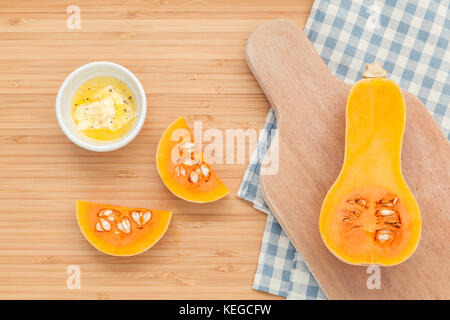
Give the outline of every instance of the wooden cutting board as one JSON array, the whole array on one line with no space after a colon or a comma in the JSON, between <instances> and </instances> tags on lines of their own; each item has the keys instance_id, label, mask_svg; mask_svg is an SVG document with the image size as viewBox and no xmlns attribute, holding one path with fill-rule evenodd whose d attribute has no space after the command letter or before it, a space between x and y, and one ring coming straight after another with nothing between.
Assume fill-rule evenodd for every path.
<instances>
[{"instance_id":1,"label":"wooden cutting board","mask_svg":"<svg viewBox=\"0 0 450 320\"><path fill-rule=\"evenodd\" d=\"M411 94L404 92L407 109L407 119L402 154L404 176L421 209L423 221L422 239L412 258L397 266L381 269L381 289L368 290L366 283L369 276L365 267L347 265L336 258L327 250L320 237L318 224L321 205L326 193L340 172L344 153L345 107L347 96L351 86L340 81L330 72L301 29L288 20L276 20L260 26L249 38L246 51L248 64L276 113L279 129L279 169L276 174L261 176L261 183L265 200L329 298L336 299L450 299L449 215L450 211L449 191L450 153L449 143L422 103Z\"/></svg>"}]
</instances>

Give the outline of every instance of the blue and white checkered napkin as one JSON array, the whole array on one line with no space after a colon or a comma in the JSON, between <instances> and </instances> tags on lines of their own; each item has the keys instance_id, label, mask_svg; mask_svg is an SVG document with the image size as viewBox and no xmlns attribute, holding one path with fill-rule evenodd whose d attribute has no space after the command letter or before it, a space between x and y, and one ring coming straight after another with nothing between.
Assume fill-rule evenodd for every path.
<instances>
[{"instance_id":1,"label":"blue and white checkered napkin","mask_svg":"<svg viewBox=\"0 0 450 320\"><path fill-rule=\"evenodd\" d=\"M400 86L419 97L437 122L446 136L450 140L450 52L448 47L450 35L450 2L446 0L377 1L357 0L316 0L312 9L304 31L332 72L343 81L353 83L361 78L365 64L375 61L380 61L391 76ZM264 155L270 142L270 131L276 127L275 113L271 110L268 114L263 132L251 160L238 193L240 197L253 203L254 207L268 214L253 288L292 299L327 299L309 271L300 255L295 249L265 203L259 188L259 178L260 162Z\"/></svg>"}]
</instances>

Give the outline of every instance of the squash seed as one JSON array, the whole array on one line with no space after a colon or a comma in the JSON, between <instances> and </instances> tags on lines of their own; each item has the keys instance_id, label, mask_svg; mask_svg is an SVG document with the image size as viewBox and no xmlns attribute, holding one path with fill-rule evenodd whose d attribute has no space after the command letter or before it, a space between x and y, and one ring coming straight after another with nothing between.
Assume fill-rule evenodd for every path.
<instances>
[{"instance_id":1,"label":"squash seed","mask_svg":"<svg viewBox=\"0 0 450 320\"><path fill-rule=\"evenodd\" d=\"M397 212L395 210L387 209L382 209L377 211L377 213L380 213L378 214L384 217L387 217L397 215Z\"/></svg>"},{"instance_id":2,"label":"squash seed","mask_svg":"<svg viewBox=\"0 0 450 320\"><path fill-rule=\"evenodd\" d=\"M102 227L100 222L97 222L96 226L96 230L101 232L104 231Z\"/></svg>"},{"instance_id":3,"label":"squash seed","mask_svg":"<svg viewBox=\"0 0 450 320\"><path fill-rule=\"evenodd\" d=\"M149 222L151 218L151 211L148 211L144 213L142 217L142 223L143 225Z\"/></svg>"},{"instance_id":4,"label":"squash seed","mask_svg":"<svg viewBox=\"0 0 450 320\"><path fill-rule=\"evenodd\" d=\"M182 146L183 154L185 153L192 154L195 150L195 144L192 142L187 142Z\"/></svg>"},{"instance_id":5,"label":"squash seed","mask_svg":"<svg viewBox=\"0 0 450 320\"><path fill-rule=\"evenodd\" d=\"M105 219L101 218L100 221L102 227L104 231L110 231L111 229L111 224Z\"/></svg>"},{"instance_id":6,"label":"squash seed","mask_svg":"<svg viewBox=\"0 0 450 320\"><path fill-rule=\"evenodd\" d=\"M124 217L121 222L120 221L117 225L117 228L124 233L128 234L129 233L131 232L131 225L129 219L126 217Z\"/></svg>"},{"instance_id":7,"label":"squash seed","mask_svg":"<svg viewBox=\"0 0 450 320\"><path fill-rule=\"evenodd\" d=\"M356 201L356 205L357 204L367 209L368 207L366 201L363 199L357 199Z\"/></svg>"},{"instance_id":8,"label":"squash seed","mask_svg":"<svg viewBox=\"0 0 450 320\"><path fill-rule=\"evenodd\" d=\"M401 227L401 223L396 221L387 221L384 223L393 226L391 227L399 228Z\"/></svg>"},{"instance_id":9,"label":"squash seed","mask_svg":"<svg viewBox=\"0 0 450 320\"><path fill-rule=\"evenodd\" d=\"M139 225L141 225L140 217L142 217L142 212L133 211L131 214L131 216L133 220L134 221Z\"/></svg>"},{"instance_id":10,"label":"squash seed","mask_svg":"<svg viewBox=\"0 0 450 320\"><path fill-rule=\"evenodd\" d=\"M202 164L200 168L201 169L201 173L202 173L204 177L208 177L210 172L208 167L204 164Z\"/></svg>"},{"instance_id":11,"label":"squash seed","mask_svg":"<svg viewBox=\"0 0 450 320\"><path fill-rule=\"evenodd\" d=\"M392 241L393 237L393 235L391 231L387 230L378 230L375 235L375 240L380 242L381 243L386 243Z\"/></svg>"},{"instance_id":12,"label":"squash seed","mask_svg":"<svg viewBox=\"0 0 450 320\"><path fill-rule=\"evenodd\" d=\"M353 230L363 226L359 223L362 213L372 215L373 213L376 217L376 224L375 229L370 232L374 232L374 240L379 243L388 243L394 240L399 228L402 227L398 210L394 210L394 206L397 206L399 200L397 196L393 196L388 198L381 198L374 202L374 211L370 211L371 204L368 200L362 197L357 193L353 198L345 200L348 205L356 205L361 206L357 209L349 208L343 210L343 217L342 221Z\"/></svg>"},{"instance_id":13,"label":"squash seed","mask_svg":"<svg viewBox=\"0 0 450 320\"><path fill-rule=\"evenodd\" d=\"M100 217L109 216L113 214L113 210L109 209L103 209L99 211L98 216Z\"/></svg>"},{"instance_id":14,"label":"squash seed","mask_svg":"<svg viewBox=\"0 0 450 320\"><path fill-rule=\"evenodd\" d=\"M131 216L133 220L138 226L142 226L146 224L151 218L151 211L148 211L144 213L143 212L133 211L131 214Z\"/></svg>"},{"instance_id":15,"label":"squash seed","mask_svg":"<svg viewBox=\"0 0 450 320\"><path fill-rule=\"evenodd\" d=\"M192 159L188 158L189 159L185 159L183 163L184 165L188 166L192 166L196 164L196 161Z\"/></svg>"},{"instance_id":16,"label":"squash seed","mask_svg":"<svg viewBox=\"0 0 450 320\"><path fill-rule=\"evenodd\" d=\"M197 183L199 179L199 176L197 172L191 172L189 178L189 180L193 183Z\"/></svg>"}]
</instances>

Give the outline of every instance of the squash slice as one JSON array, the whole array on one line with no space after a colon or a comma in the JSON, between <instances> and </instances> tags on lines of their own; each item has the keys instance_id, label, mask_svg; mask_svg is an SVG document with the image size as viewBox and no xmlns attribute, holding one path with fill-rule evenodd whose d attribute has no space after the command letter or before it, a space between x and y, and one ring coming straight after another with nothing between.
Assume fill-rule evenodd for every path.
<instances>
[{"instance_id":1,"label":"squash slice","mask_svg":"<svg viewBox=\"0 0 450 320\"><path fill-rule=\"evenodd\" d=\"M130 208L104 204L100 204L84 201L77 201L76 209L78 222L81 230L84 236L95 248L104 253L116 256L130 256L142 253L157 243L165 233L169 225L173 212L142 208Z\"/></svg>"},{"instance_id":2,"label":"squash slice","mask_svg":"<svg viewBox=\"0 0 450 320\"><path fill-rule=\"evenodd\" d=\"M170 191L179 198L196 203L205 203L215 201L227 195L229 191L212 169L205 159L201 151L196 146L191 132L184 118L181 117L177 119L166 129L161 138L158 146L156 159L158 172L163 182Z\"/></svg>"},{"instance_id":3,"label":"squash slice","mask_svg":"<svg viewBox=\"0 0 450 320\"><path fill-rule=\"evenodd\" d=\"M376 264L386 266L396 265L404 261L413 254L419 242L421 231L421 214L417 203L402 175L401 164L401 152L402 140L405 124L405 104L401 90L395 82L385 78L387 72L378 64L368 65L364 79L357 82L350 91L347 103L346 118L345 159L339 176L325 197L320 214L320 232L323 240L328 249L341 260L350 264L361 265Z\"/></svg>"}]
</instances>

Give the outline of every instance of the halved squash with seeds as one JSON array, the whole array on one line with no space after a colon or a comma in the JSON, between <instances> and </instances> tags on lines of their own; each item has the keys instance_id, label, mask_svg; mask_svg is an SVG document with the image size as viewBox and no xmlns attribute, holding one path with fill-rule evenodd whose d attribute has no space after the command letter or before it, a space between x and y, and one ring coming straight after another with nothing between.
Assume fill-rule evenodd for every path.
<instances>
[{"instance_id":1,"label":"halved squash with seeds","mask_svg":"<svg viewBox=\"0 0 450 320\"><path fill-rule=\"evenodd\" d=\"M229 192L227 188L218 177L204 158L202 152L197 146L194 141L193 136L184 118L181 117L177 119L166 129L161 138L158 146L156 159L158 172L166 187L175 195L182 199L192 202L199 203L205 203L215 201L225 196Z\"/></svg>"},{"instance_id":2,"label":"halved squash with seeds","mask_svg":"<svg viewBox=\"0 0 450 320\"><path fill-rule=\"evenodd\" d=\"M171 220L172 212L166 211L142 208L131 208L104 204L100 204L84 201L77 201L76 209L78 222L81 230L86 239L97 249L104 253L116 256L129 256L139 254L150 248L159 241L166 231Z\"/></svg>"},{"instance_id":3,"label":"halved squash with seeds","mask_svg":"<svg viewBox=\"0 0 450 320\"><path fill-rule=\"evenodd\" d=\"M345 262L358 265L377 264L387 266L395 265L404 261L413 254L419 242L421 231L421 214L416 201L402 176L401 163L401 149L403 133L405 125L405 105L401 90L395 82L384 78L387 74L378 63L368 66L363 79L356 83L351 90L347 102L346 119L345 157L341 173L329 191L323 203L320 215L320 233L327 248L336 256Z\"/></svg>"}]
</instances>

